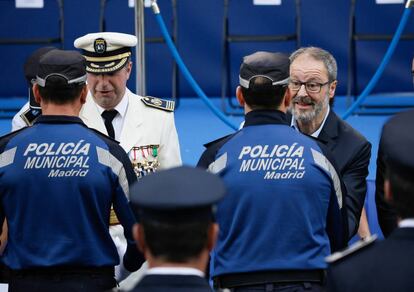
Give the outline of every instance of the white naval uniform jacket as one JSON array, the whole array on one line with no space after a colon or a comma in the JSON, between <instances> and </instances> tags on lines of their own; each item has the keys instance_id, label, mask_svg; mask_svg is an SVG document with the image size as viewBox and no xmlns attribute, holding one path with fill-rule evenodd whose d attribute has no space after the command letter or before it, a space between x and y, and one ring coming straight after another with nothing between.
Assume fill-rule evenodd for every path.
<instances>
[{"instance_id":1,"label":"white naval uniform jacket","mask_svg":"<svg viewBox=\"0 0 414 292\"><path fill-rule=\"evenodd\" d=\"M128 98L128 105L123 124L119 141L122 148L129 154L133 147L139 147L151 145L159 145L158 154L159 169L164 169L182 165L179 143L174 120L174 113L148 106L141 101L143 97L133 94L130 90L126 89L124 98ZM79 115L86 125L108 135L104 122L90 92L89 91L86 102L83 106ZM126 242L123 229L121 225L112 225L110 228L110 234L117 248L121 264L115 267L115 273L116 279L120 282L129 275L122 264L123 258L126 248ZM132 275L133 281L138 280L137 272ZM113 218L111 215L111 222L114 223Z\"/></svg>"},{"instance_id":2,"label":"white naval uniform jacket","mask_svg":"<svg viewBox=\"0 0 414 292\"><path fill-rule=\"evenodd\" d=\"M120 144L125 151L129 154L133 147L140 147L150 145L159 145L158 152L159 169L164 169L182 165L178 137L174 120L174 113L166 111L148 106L141 101L142 97L134 94L127 88L124 97L129 99L127 110L123 124L120 137ZM88 93L87 99L80 112L80 117L88 127L93 128L107 135L107 131L105 127L104 122L90 93Z\"/></svg>"}]
</instances>

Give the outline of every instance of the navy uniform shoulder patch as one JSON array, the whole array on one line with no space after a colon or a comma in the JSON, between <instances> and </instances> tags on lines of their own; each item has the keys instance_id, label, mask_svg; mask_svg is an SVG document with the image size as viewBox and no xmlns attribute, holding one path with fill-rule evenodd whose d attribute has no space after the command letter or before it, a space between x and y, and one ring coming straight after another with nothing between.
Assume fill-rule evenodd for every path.
<instances>
[{"instance_id":1,"label":"navy uniform shoulder patch","mask_svg":"<svg viewBox=\"0 0 414 292\"><path fill-rule=\"evenodd\" d=\"M144 104L150 107L151 107L167 111L172 112L174 111L175 107L175 102L170 100L167 100L149 96L146 96L141 99Z\"/></svg>"},{"instance_id":2,"label":"navy uniform shoulder patch","mask_svg":"<svg viewBox=\"0 0 414 292\"><path fill-rule=\"evenodd\" d=\"M28 108L28 109L21 114L20 115L20 116L24 122L25 122L27 126L31 126L36 119L36 118L40 116L42 112L40 111L42 110Z\"/></svg>"},{"instance_id":3,"label":"navy uniform shoulder patch","mask_svg":"<svg viewBox=\"0 0 414 292\"><path fill-rule=\"evenodd\" d=\"M350 255L354 254L368 247L373 245L377 238L376 234L373 235L368 237L367 237L356 242L343 251L336 252L329 256L325 258L325 261L329 264L334 263L349 256Z\"/></svg>"}]
</instances>

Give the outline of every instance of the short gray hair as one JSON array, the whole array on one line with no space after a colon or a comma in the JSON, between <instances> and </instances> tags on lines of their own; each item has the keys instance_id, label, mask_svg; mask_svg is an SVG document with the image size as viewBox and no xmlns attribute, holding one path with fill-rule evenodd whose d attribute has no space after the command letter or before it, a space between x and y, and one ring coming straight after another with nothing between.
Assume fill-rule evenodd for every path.
<instances>
[{"instance_id":1,"label":"short gray hair","mask_svg":"<svg viewBox=\"0 0 414 292\"><path fill-rule=\"evenodd\" d=\"M295 51L290 55L290 59L291 63L297 58L301 55L307 54L317 61L322 61L327 69L329 82L331 82L337 79L337 63L335 59L332 54L325 50L321 48L317 47L302 47Z\"/></svg>"}]
</instances>

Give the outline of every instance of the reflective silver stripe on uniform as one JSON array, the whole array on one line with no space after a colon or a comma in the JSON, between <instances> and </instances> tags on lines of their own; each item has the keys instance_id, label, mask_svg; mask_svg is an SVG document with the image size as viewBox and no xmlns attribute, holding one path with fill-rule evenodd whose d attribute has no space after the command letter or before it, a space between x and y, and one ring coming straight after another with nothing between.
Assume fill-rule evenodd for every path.
<instances>
[{"instance_id":1,"label":"reflective silver stripe on uniform","mask_svg":"<svg viewBox=\"0 0 414 292\"><path fill-rule=\"evenodd\" d=\"M339 177L335 169L329 160L321 153L311 148L311 150L315 163L321 167L330 174L331 177L333 181L336 195L338 202L339 208L342 208L343 203L341 186Z\"/></svg>"},{"instance_id":2,"label":"reflective silver stripe on uniform","mask_svg":"<svg viewBox=\"0 0 414 292\"><path fill-rule=\"evenodd\" d=\"M120 161L109 152L109 151L97 146L96 148L97 152L98 162L112 169L113 173L115 173L118 177L119 183L123 190L127 198L129 199L129 188L128 181L127 179L125 170L121 161Z\"/></svg>"},{"instance_id":3,"label":"reflective silver stripe on uniform","mask_svg":"<svg viewBox=\"0 0 414 292\"><path fill-rule=\"evenodd\" d=\"M227 152L226 152L208 166L208 171L215 174L218 173L226 167L227 161Z\"/></svg>"},{"instance_id":4,"label":"reflective silver stripe on uniform","mask_svg":"<svg viewBox=\"0 0 414 292\"><path fill-rule=\"evenodd\" d=\"M15 147L10 149L6 151L5 151L1 154L0 155L0 167L4 167L13 163L14 161L15 156L17 147Z\"/></svg>"}]
</instances>

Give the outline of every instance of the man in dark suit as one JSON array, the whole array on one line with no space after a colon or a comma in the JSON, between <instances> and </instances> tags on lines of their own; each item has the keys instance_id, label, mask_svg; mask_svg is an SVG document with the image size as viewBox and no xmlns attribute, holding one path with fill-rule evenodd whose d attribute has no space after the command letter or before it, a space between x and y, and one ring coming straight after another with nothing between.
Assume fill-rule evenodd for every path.
<instances>
[{"instance_id":1,"label":"man in dark suit","mask_svg":"<svg viewBox=\"0 0 414 292\"><path fill-rule=\"evenodd\" d=\"M212 291L204 275L207 265L210 251L214 246L218 232L218 225L213 222L213 205L219 201L225 194L225 188L220 178L201 169L188 167L179 167L162 171L150 176L143 177L131 190L131 201L133 209L139 223L134 228L133 233L140 249L144 254L147 260L149 268L144 277L132 291L136 292L147 291L155 292L173 291L208 292Z\"/></svg>"},{"instance_id":2,"label":"man in dark suit","mask_svg":"<svg viewBox=\"0 0 414 292\"><path fill-rule=\"evenodd\" d=\"M333 56L328 52L320 48L312 47L305 47L299 49L291 54L290 78L289 87L292 96L291 109L292 116L288 116L291 125L301 132L314 137L326 144L332 153L347 191L346 204L348 208L348 215L349 237L353 236L358 230L361 214L364 204L367 187L366 180L371 152L371 145L362 135L341 119L334 113L331 107L337 84L337 65ZM366 224L366 230L358 232L361 237L365 237L369 231Z\"/></svg>"},{"instance_id":3,"label":"man in dark suit","mask_svg":"<svg viewBox=\"0 0 414 292\"><path fill-rule=\"evenodd\" d=\"M398 226L387 239L381 242L366 245L361 248L351 248L343 253L349 254L338 259L331 264L328 275L328 283L329 291L350 291L355 292L364 291L413 291L414 283L414 271L413 267L414 251L414 157L412 153L414 146L414 135L406 135L414 130L414 113L409 111L398 114L389 120L384 126L381 139L385 165L387 170L385 176L384 189L385 197L395 209L400 220Z\"/></svg>"},{"instance_id":4,"label":"man in dark suit","mask_svg":"<svg viewBox=\"0 0 414 292\"><path fill-rule=\"evenodd\" d=\"M386 237L388 237L394 229L398 226L396 210L389 204L385 198L384 193L384 176L386 172L382 142L380 141L377 158L376 181L375 197L377 212L378 221L383 234ZM412 74L414 74L414 58L412 61ZM414 117L414 109L410 112Z\"/></svg>"}]
</instances>

